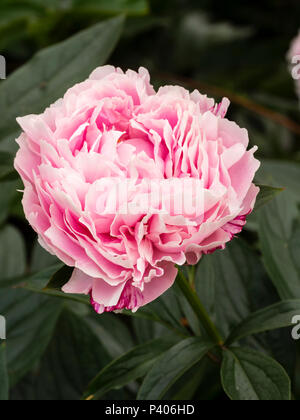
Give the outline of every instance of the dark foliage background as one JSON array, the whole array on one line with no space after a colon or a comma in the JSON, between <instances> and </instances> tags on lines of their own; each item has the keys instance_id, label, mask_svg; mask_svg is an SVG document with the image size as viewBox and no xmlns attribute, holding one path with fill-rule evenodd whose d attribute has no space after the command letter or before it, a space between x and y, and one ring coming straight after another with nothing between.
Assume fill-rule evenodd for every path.
<instances>
[{"instance_id":1,"label":"dark foliage background","mask_svg":"<svg viewBox=\"0 0 300 420\"><path fill-rule=\"evenodd\" d=\"M215 97L228 96L232 102L230 117L249 130L251 143L259 146L258 156L263 162L257 178L258 183L286 189L252 215L243 234L231 244L225 252L206 257L197 267L196 282L198 295L225 338L237 325L257 310L281 301L293 301L300 316L300 232L299 228L300 130L300 109L286 57L291 41L300 28L300 4L298 0L263 0L256 2L205 0L25 0L0 0L0 52L7 60L8 81L0 81L0 268L0 314L5 315L8 323L8 340L0 345L0 398L7 399L9 381L11 399L76 399L93 395L97 398L134 399L138 396L158 398L213 400L238 399L225 379L221 385L219 349L211 358L196 359L194 364L187 364L177 379L150 393L151 369L181 337L203 336L202 327L177 286L156 302L138 312L137 316L106 314L100 317L92 313L82 297L63 299L58 289L45 288L51 278L61 267L56 259L46 254L37 244L36 238L23 216L18 190L23 187L11 168L16 148L14 140L19 130L14 126L15 110L22 110L25 114L42 111L42 100L37 104L35 97L29 97L24 108L18 108L22 86L29 79L40 83L39 75L54 66L60 67L61 55L51 54L44 61L21 75L18 84L14 72L30 61L40 50L61 42L101 22L120 30L121 24L109 19L125 14L126 20L118 43L112 54L99 33L99 49L94 53L109 57L108 63L125 68L148 67L155 87L164 84L180 84ZM276 326L287 326L294 310L280 309L270 317L268 327L260 330L256 327L252 332L261 334L237 340L238 344L272 357L284 367L292 382L292 397L300 400L300 355L298 343L292 340L289 328L270 332L270 322L285 313L285 321ZM62 92L68 87L69 80L89 73L89 65L97 65L98 55L80 64L61 86ZM89 382L110 362L124 355L117 364L105 370L87 391ZM70 274L64 267L56 276L56 282ZM271 399L285 399L286 394L278 392ZM15 95L8 93L13 85L17 85ZM183 363L186 349L182 347L182 358L177 364ZM257 381L263 380L257 372Z\"/></svg>"}]
</instances>

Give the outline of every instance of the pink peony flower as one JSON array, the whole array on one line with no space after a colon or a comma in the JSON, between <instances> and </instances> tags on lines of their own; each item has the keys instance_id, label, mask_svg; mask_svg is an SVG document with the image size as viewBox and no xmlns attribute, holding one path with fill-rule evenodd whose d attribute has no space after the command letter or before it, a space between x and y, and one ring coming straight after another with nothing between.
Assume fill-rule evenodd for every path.
<instances>
[{"instance_id":1,"label":"pink peony flower","mask_svg":"<svg viewBox=\"0 0 300 420\"><path fill-rule=\"evenodd\" d=\"M246 217L253 209L259 190L252 182L260 163L253 156L257 148L247 151L249 141L247 131L225 118L229 102L226 98L220 105L196 91L190 94L187 90L174 86L163 87L156 93L150 83L148 71L142 69L137 73L129 70L125 75L120 69L106 66L94 71L88 80L71 88L64 97L40 115L32 115L17 119L24 132L17 141L20 147L14 165L24 181L25 188L23 200L24 211L29 222L38 234L41 245L68 265L75 267L72 277L62 290L67 293L89 294L95 310L99 313L127 308L134 311L155 299L173 285L177 274L176 265L196 264L203 255L225 247L226 243L241 231L246 222ZM179 197L192 202L189 209L177 207ZM153 186L158 188L153 195Z\"/></svg>"}]
</instances>

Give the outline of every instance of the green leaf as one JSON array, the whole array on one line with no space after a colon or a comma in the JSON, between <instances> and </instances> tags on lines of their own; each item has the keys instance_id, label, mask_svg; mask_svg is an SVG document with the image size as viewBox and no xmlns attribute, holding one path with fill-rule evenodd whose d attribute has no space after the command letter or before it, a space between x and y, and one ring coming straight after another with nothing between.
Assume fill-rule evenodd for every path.
<instances>
[{"instance_id":1,"label":"green leaf","mask_svg":"<svg viewBox=\"0 0 300 420\"><path fill-rule=\"evenodd\" d=\"M64 310L58 320L53 337L44 355L36 366L12 391L11 399L26 400L79 400L91 379L111 360L104 347L87 323L84 318L73 313L68 310Z\"/></svg>"},{"instance_id":2,"label":"green leaf","mask_svg":"<svg viewBox=\"0 0 300 420\"><path fill-rule=\"evenodd\" d=\"M77 294L68 294L58 290L54 289L45 288L43 289L36 287L29 286L26 285L22 288L35 294L41 295L58 298L62 300L73 302L82 303L80 304L90 305L90 300L88 296Z\"/></svg>"},{"instance_id":3,"label":"green leaf","mask_svg":"<svg viewBox=\"0 0 300 420\"><path fill-rule=\"evenodd\" d=\"M58 261L57 263L36 273L27 276L23 278L18 278L11 280L16 284L23 283L21 287L33 293L55 297L68 301L73 301L79 303L86 304L90 305L90 300L88 296L77 294L70 294L64 293L61 289L62 285L66 283L71 277L73 271L73 267L69 267ZM3 284L9 283L8 281ZM0 285L1 288L1 282Z\"/></svg>"},{"instance_id":4,"label":"green leaf","mask_svg":"<svg viewBox=\"0 0 300 420\"><path fill-rule=\"evenodd\" d=\"M112 362L102 370L99 374L90 384L87 390L84 394L84 399L99 399L111 389L119 389L125 385L141 377L145 376L159 356L167 350L174 344L174 340L161 339L157 339L136 347L127 353Z\"/></svg>"},{"instance_id":5,"label":"green leaf","mask_svg":"<svg viewBox=\"0 0 300 420\"><path fill-rule=\"evenodd\" d=\"M296 163L285 161L263 159L261 167L256 177L257 181L262 184L266 185L270 185L274 187L280 186L285 188L289 192L300 202L299 178L300 180L300 165Z\"/></svg>"},{"instance_id":6,"label":"green leaf","mask_svg":"<svg viewBox=\"0 0 300 420\"><path fill-rule=\"evenodd\" d=\"M197 317L200 323L208 338L212 340L215 344L219 345L223 345L224 342L222 337L214 323L211 321L210 317L194 289L189 283L183 273L180 270L176 283Z\"/></svg>"},{"instance_id":7,"label":"green leaf","mask_svg":"<svg viewBox=\"0 0 300 420\"><path fill-rule=\"evenodd\" d=\"M0 264L1 270L0 279L0 283L11 278L24 274L26 265L25 250L23 239L21 235L18 230L11 226L8 225L1 230L0 231Z\"/></svg>"},{"instance_id":8,"label":"green leaf","mask_svg":"<svg viewBox=\"0 0 300 420\"><path fill-rule=\"evenodd\" d=\"M300 300L291 300L289 301L284 301L263 309L252 314L232 331L226 342L228 345L250 335L283 328L288 327L293 325L292 320L294 316L300 314Z\"/></svg>"},{"instance_id":9,"label":"green leaf","mask_svg":"<svg viewBox=\"0 0 300 420\"><path fill-rule=\"evenodd\" d=\"M12 277L4 279L0 279L0 289L11 287L18 285L22 283L24 287L34 287L39 289L43 289L48 283L53 276L63 265L62 263L58 263L36 273L29 275Z\"/></svg>"},{"instance_id":10,"label":"green leaf","mask_svg":"<svg viewBox=\"0 0 300 420\"><path fill-rule=\"evenodd\" d=\"M291 399L291 387L290 380L284 369L273 359L253 351L242 348L231 348L224 351L224 357L221 370L221 374L223 387L228 396L233 400L251 401L262 400L269 400L278 401Z\"/></svg>"},{"instance_id":11,"label":"green leaf","mask_svg":"<svg viewBox=\"0 0 300 420\"><path fill-rule=\"evenodd\" d=\"M52 289L56 290L61 291L62 287L69 281L72 275L74 268L75 267L69 267L65 265L64 265L52 276L49 282L46 286L47 286L47 289Z\"/></svg>"},{"instance_id":12,"label":"green leaf","mask_svg":"<svg viewBox=\"0 0 300 420\"><path fill-rule=\"evenodd\" d=\"M294 265L300 277L300 222L299 218L297 222L294 226L294 231L291 238L290 243L291 257Z\"/></svg>"},{"instance_id":13,"label":"green leaf","mask_svg":"<svg viewBox=\"0 0 300 420\"><path fill-rule=\"evenodd\" d=\"M4 151L0 151L0 182L16 179L18 178L18 175L13 166L14 159L13 155L9 153Z\"/></svg>"},{"instance_id":14,"label":"green leaf","mask_svg":"<svg viewBox=\"0 0 300 420\"><path fill-rule=\"evenodd\" d=\"M6 23L17 18L23 17L27 17L31 18L37 14L40 14L44 9L43 1L37 2L33 0L2 0L0 7L1 14L0 23Z\"/></svg>"},{"instance_id":15,"label":"green leaf","mask_svg":"<svg viewBox=\"0 0 300 420\"><path fill-rule=\"evenodd\" d=\"M137 338L137 342L140 344L150 341L153 339L165 336L165 335L170 333L166 327L160 323L154 322L150 320L145 319L136 317L132 317L132 325L134 330L134 334Z\"/></svg>"},{"instance_id":16,"label":"green leaf","mask_svg":"<svg viewBox=\"0 0 300 420\"><path fill-rule=\"evenodd\" d=\"M91 314L86 318L86 321L90 327L100 340L110 356L114 359L119 357L130 350L135 346L131 331L127 325L124 321L126 320L118 314L110 313L106 313L99 315L95 311L91 310Z\"/></svg>"},{"instance_id":17,"label":"green leaf","mask_svg":"<svg viewBox=\"0 0 300 420\"><path fill-rule=\"evenodd\" d=\"M14 159L12 155L11 154L7 152L2 152L1 150L0 155L0 169L4 166L12 166L13 164Z\"/></svg>"},{"instance_id":18,"label":"green leaf","mask_svg":"<svg viewBox=\"0 0 300 420\"><path fill-rule=\"evenodd\" d=\"M1 111L0 132L0 140L10 136L17 136L19 130L16 124L16 117L33 113L40 113L53 102L62 96L68 88L88 77L92 70L96 67L104 64L114 48L120 36L124 20L122 16L100 23L86 30L59 44L41 51L28 63L19 69L0 85L0 107Z\"/></svg>"},{"instance_id":19,"label":"green leaf","mask_svg":"<svg viewBox=\"0 0 300 420\"><path fill-rule=\"evenodd\" d=\"M174 286L165 293L157 299L149 304L141 308L135 313L131 311L123 311L122 313L129 316L148 320L159 323L163 325L167 328L178 333L183 336L188 334L181 322L184 316L180 307L178 298Z\"/></svg>"},{"instance_id":20,"label":"green leaf","mask_svg":"<svg viewBox=\"0 0 300 420\"><path fill-rule=\"evenodd\" d=\"M38 272L26 275L25 274L13 276L11 272L11 276L0 278L0 289L2 289L19 285L23 289L31 292L37 294L50 296L85 304L89 304L89 299L87 296L74 294L66 294L59 289L58 281L61 282L61 277L64 273L68 277L72 271L72 268L64 266L62 263L58 262ZM10 256L12 260L11 267L16 268L20 271L23 265L18 266L14 263L13 256L13 251ZM8 266L10 261L8 257L6 263ZM12 246L14 245L14 241L12 237ZM17 247L18 242L15 242ZM0 262L1 260L1 253L0 255ZM19 255L22 256L21 252Z\"/></svg>"},{"instance_id":21,"label":"green leaf","mask_svg":"<svg viewBox=\"0 0 300 420\"><path fill-rule=\"evenodd\" d=\"M228 244L225 251L218 251L212 255L204 256L199 265L196 281L196 289L200 299L209 313L211 318L224 337L229 337L231 332L254 312L278 302L279 297L268 277L258 255L240 237ZM276 333L276 340L271 341L269 335L250 336L245 339L247 345L259 351L266 352L277 358L288 368L291 359L289 349L286 344L290 345L290 338L285 339L287 332L279 329Z\"/></svg>"},{"instance_id":22,"label":"green leaf","mask_svg":"<svg viewBox=\"0 0 300 420\"><path fill-rule=\"evenodd\" d=\"M0 211L0 225L4 223L7 219L12 209L14 204L20 200L20 193L16 192L19 185L19 181L7 181L5 182L1 182L0 186L1 190Z\"/></svg>"},{"instance_id":23,"label":"green leaf","mask_svg":"<svg viewBox=\"0 0 300 420\"><path fill-rule=\"evenodd\" d=\"M76 10L85 11L87 10L104 14L120 14L124 13L130 15L144 15L148 13L149 9L148 4L146 0L73 0L73 10L76 11Z\"/></svg>"},{"instance_id":24,"label":"green leaf","mask_svg":"<svg viewBox=\"0 0 300 420\"><path fill-rule=\"evenodd\" d=\"M52 255L43 248L42 248L38 242L36 242L35 246L34 246L31 265L31 272L38 272L48 267L56 264L60 262L59 261L57 257L53 255Z\"/></svg>"},{"instance_id":25,"label":"green leaf","mask_svg":"<svg viewBox=\"0 0 300 420\"><path fill-rule=\"evenodd\" d=\"M286 300L300 298L300 269L299 264L300 252L299 241L297 247L297 238L300 232L299 223L295 224L299 216L297 206L294 198L287 191L274 199L269 205L264 207L259 213L259 235L261 247L263 255L263 261L268 272L281 298Z\"/></svg>"},{"instance_id":26,"label":"green leaf","mask_svg":"<svg viewBox=\"0 0 300 420\"><path fill-rule=\"evenodd\" d=\"M224 337L228 336L233 328L249 316L252 311L252 300L251 287L255 281L263 285L264 271L258 258L253 251L245 242L240 239L234 239L227 247L225 251L218 251L211 255L204 256L199 265L196 276L196 290L199 297L215 324L221 332Z\"/></svg>"},{"instance_id":27,"label":"green leaf","mask_svg":"<svg viewBox=\"0 0 300 420\"><path fill-rule=\"evenodd\" d=\"M0 314L6 317L7 325L7 356L9 372L12 385L16 383L39 359L45 351L53 333L57 320L62 308L62 303L58 300L49 298L18 289L3 289L0 295Z\"/></svg>"},{"instance_id":28,"label":"green leaf","mask_svg":"<svg viewBox=\"0 0 300 420\"><path fill-rule=\"evenodd\" d=\"M199 371L199 375L202 375L202 380L199 387L198 387L196 392L192 399L196 400L205 401L219 400L224 398L224 393L221 382L220 371L220 367L219 362L217 363L211 361L207 363L208 362L207 358L202 360Z\"/></svg>"},{"instance_id":29,"label":"green leaf","mask_svg":"<svg viewBox=\"0 0 300 420\"><path fill-rule=\"evenodd\" d=\"M45 8L43 7L52 8L65 8L66 6L69 2L69 0L29 0L30 4L37 6L35 7L40 7ZM13 2L16 0L8 0Z\"/></svg>"},{"instance_id":30,"label":"green leaf","mask_svg":"<svg viewBox=\"0 0 300 420\"><path fill-rule=\"evenodd\" d=\"M5 401L9 399L9 381L7 368L6 355L6 347L5 343L1 343L3 344L0 344L0 401Z\"/></svg>"},{"instance_id":31,"label":"green leaf","mask_svg":"<svg viewBox=\"0 0 300 420\"><path fill-rule=\"evenodd\" d=\"M281 188L277 188L263 185L256 185L260 188L260 192L257 198L256 204L255 206L255 210L259 209L268 203L275 197L285 189Z\"/></svg>"},{"instance_id":32,"label":"green leaf","mask_svg":"<svg viewBox=\"0 0 300 420\"><path fill-rule=\"evenodd\" d=\"M180 400L178 401L187 400L208 400L207 395L210 391L210 388L221 388L220 381L220 369L217 363L210 362L207 357L203 359L187 371L186 371L184 375L179 378L164 396L164 400Z\"/></svg>"},{"instance_id":33,"label":"green leaf","mask_svg":"<svg viewBox=\"0 0 300 420\"><path fill-rule=\"evenodd\" d=\"M7 168L6 172L2 173L2 175L0 175L0 182L2 183L8 181L12 181L17 180L19 179L19 175L15 170L11 168Z\"/></svg>"},{"instance_id":34,"label":"green leaf","mask_svg":"<svg viewBox=\"0 0 300 420\"><path fill-rule=\"evenodd\" d=\"M138 400L158 400L163 398L163 397L173 384L187 371L201 360L215 345L210 342L208 342L196 337L185 339L173 347L168 351L157 361L149 372L144 381L138 395Z\"/></svg>"},{"instance_id":35,"label":"green leaf","mask_svg":"<svg viewBox=\"0 0 300 420\"><path fill-rule=\"evenodd\" d=\"M183 315L179 304L176 292L174 288L171 288L158 299L141 309L143 314L150 314L159 319L163 323L171 325L179 330L184 331L184 328L182 327L181 320Z\"/></svg>"},{"instance_id":36,"label":"green leaf","mask_svg":"<svg viewBox=\"0 0 300 420\"><path fill-rule=\"evenodd\" d=\"M13 0L1 0L0 7L0 36L1 34L0 49L3 50L9 43L10 39L20 39L24 33L29 21L38 17L44 12L44 8L39 5L34 4L32 1L20 0L17 1Z\"/></svg>"},{"instance_id":37,"label":"green leaf","mask_svg":"<svg viewBox=\"0 0 300 420\"><path fill-rule=\"evenodd\" d=\"M84 295L74 294L67 294L61 291L61 285L65 284L70 279L73 269L73 268L66 266L57 259L51 259L49 258L45 259L45 254L43 258L44 258L40 265L44 266L46 261L56 261L55 263L37 272L24 276L11 277L7 279L0 280L0 289L12 286L20 285L23 289L37 294L55 297L68 301L74 301L78 303L86 304L90 303L89 297Z\"/></svg>"}]
</instances>

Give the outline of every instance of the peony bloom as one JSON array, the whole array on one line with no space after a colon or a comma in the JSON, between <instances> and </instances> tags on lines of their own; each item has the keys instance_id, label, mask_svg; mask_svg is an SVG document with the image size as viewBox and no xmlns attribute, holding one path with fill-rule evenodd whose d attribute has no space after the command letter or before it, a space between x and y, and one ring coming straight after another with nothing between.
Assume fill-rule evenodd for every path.
<instances>
[{"instance_id":1,"label":"peony bloom","mask_svg":"<svg viewBox=\"0 0 300 420\"><path fill-rule=\"evenodd\" d=\"M294 38L291 44L290 49L287 55L288 62L290 70L292 74L292 76L295 81L296 91L300 99L300 31L298 35L296 38Z\"/></svg>"},{"instance_id":2,"label":"peony bloom","mask_svg":"<svg viewBox=\"0 0 300 420\"><path fill-rule=\"evenodd\" d=\"M67 293L89 294L95 310L99 313L127 308L134 311L155 299L173 285L177 274L176 265L196 264L203 255L225 247L226 243L241 231L246 222L246 217L253 209L259 189L252 183L260 163L253 156L257 148L247 151L249 141L247 131L225 118L229 102L226 98L219 104L195 91L191 94L185 89L174 86L163 87L156 93L150 83L149 74L145 69L125 73L110 66L105 66L94 71L88 80L71 88L64 97L40 115L32 115L17 119L24 132L17 141L20 147L14 164L25 185L23 204L27 219L38 234L41 245L68 265L75 267L72 277L62 290ZM191 206L178 206L178 198L191 202Z\"/></svg>"}]
</instances>

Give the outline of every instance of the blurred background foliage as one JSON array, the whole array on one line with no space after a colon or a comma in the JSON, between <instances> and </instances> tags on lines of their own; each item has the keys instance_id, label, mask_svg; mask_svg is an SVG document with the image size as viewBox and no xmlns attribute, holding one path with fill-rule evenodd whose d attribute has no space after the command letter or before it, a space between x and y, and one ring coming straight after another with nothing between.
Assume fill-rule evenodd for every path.
<instances>
[{"instance_id":1,"label":"blurred background foliage","mask_svg":"<svg viewBox=\"0 0 300 420\"><path fill-rule=\"evenodd\" d=\"M184 299L175 288L134 318L109 314L97 318L81 301L66 300L32 292L37 289L41 291L58 267L57 260L42 250L24 218L18 191L23 186L12 170L12 160L17 147L14 141L17 133L14 124L4 125L15 120L14 107L28 113L43 111L42 102L37 102L35 96L23 98L22 83L37 76L39 69L33 66L22 68L40 50L64 41L84 30L121 14L126 18L121 38L109 60L111 64L125 68L148 67L155 87L164 84L180 84L215 97L228 96L232 102L230 117L249 130L251 143L259 146L258 156L262 161L262 167L257 177L258 182L286 189L270 204L252 215L241 239L234 241L225 252L206 257L200 264L197 273L198 291L211 315L225 335L252 312L283 299L300 299L299 238L300 120L299 105L286 57L291 41L300 28L300 2L296 0L262 0L256 4L232 0L224 2L213 0L0 0L0 53L6 57L8 76L19 70L19 76L0 83L1 120L0 125L0 225L0 248L1 280L0 313L8 317L7 363L12 399L79 399L92 378L112 360L139 346L166 335L174 341L173 329L177 334L200 334L201 328ZM205 359L189 370L165 393L168 398L225 399L218 372L214 363ZM283 365L293 381L293 397L300 399L300 351L285 329L244 340L248 346L273 356ZM135 398L141 381L159 355L159 351L146 360L134 354L139 370L110 384L103 394L106 398L119 399ZM79 58L74 63L75 68L55 86L54 96L69 87L69 82L79 80L91 67L97 65L98 56L86 55L87 65L81 70L80 50L75 51ZM63 62L62 56L50 51L41 57L44 66L42 74L53 71ZM18 279L38 272L42 274L28 281L26 289L5 289L12 278ZM104 62L111 52L102 39L99 31L99 53ZM15 98L7 92L12 84L18 85ZM151 347L166 351L167 346L156 342ZM61 51L75 44L81 46L77 37L73 44L62 44ZM11 111L4 107L9 101L13 104ZM49 96L45 93L43 100L47 103ZM89 48L88 44L82 43L82 48ZM101 48L108 50L101 55Z\"/></svg>"},{"instance_id":2,"label":"blurred background foliage","mask_svg":"<svg viewBox=\"0 0 300 420\"><path fill-rule=\"evenodd\" d=\"M140 65L147 67L152 73L155 84L179 82L178 76L186 78L185 84L197 88L214 96L245 95L255 103L241 108L239 103L244 98L234 97L232 111L245 124L250 123L251 138L260 146L260 152L269 157L282 158L291 156L295 159L299 159L297 143L293 141L290 131L266 118L258 118L256 113L247 109L256 104L298 120L298 104L295 95L294 84L287 67L286 55L292 38L298 33L300 6L298 0L264 0L256 7L231 0L224 5L217 1L167 0L152 0L148 2L144 0L2 0L0 4L0 51L7 58L8 74L26 62L40 49L64 40L81 30L109 17L123 13L128 16L122 38L111 60L112 63L127 68L136 68ZM274 139L272 143L264 141L267 136ZM300 127L292 127L296 130L300 133ZM261 109L256 107L260 117Z\"/></svg>"}]
</instances>

